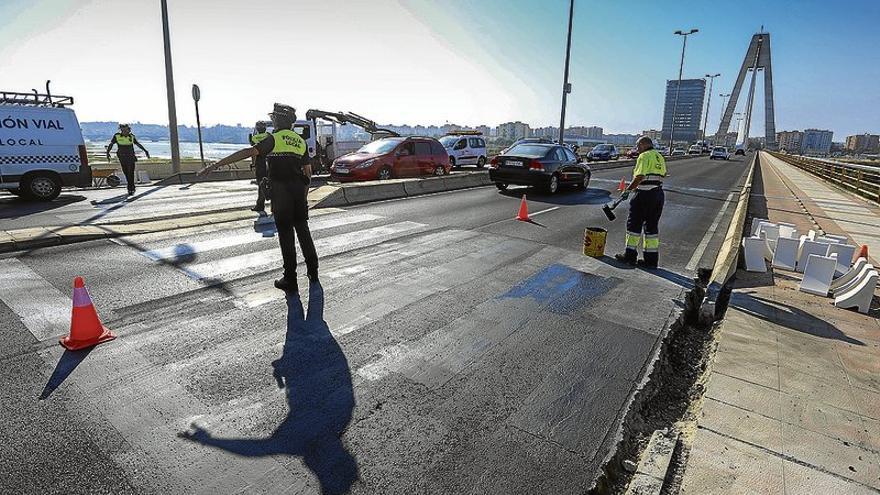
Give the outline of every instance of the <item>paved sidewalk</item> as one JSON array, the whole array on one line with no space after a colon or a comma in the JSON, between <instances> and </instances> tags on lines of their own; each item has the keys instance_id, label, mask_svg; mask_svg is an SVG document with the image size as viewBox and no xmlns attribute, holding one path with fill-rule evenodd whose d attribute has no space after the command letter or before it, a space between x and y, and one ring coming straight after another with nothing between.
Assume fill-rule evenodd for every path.
<instances>
[{"instance_id":1,"label":"paved sidewalk","mask_svg":"<svg viewBox=\"0 0 880 495\"><path fill-rule=\"evenodd\" d=\"M869 316L833 307L831 300L797 291L800 274L776 270L763 275L738 271L726 317L719 331L719 344L711 368L701 414L681 484L680 494L744 493L789 494L880 494L880 311L875 301ZM756 172L750 215L795 223L801 231L819 226L828 233L849 235L853 239L871 241L872 227L880 226L880 215L863 202L831 187L762 153L762 164ZM833 211L826 201L836 202ZM813 200L804 200L808 190ZM862 231L847 230L855 225Z\"/></svg>"}]
</instances>

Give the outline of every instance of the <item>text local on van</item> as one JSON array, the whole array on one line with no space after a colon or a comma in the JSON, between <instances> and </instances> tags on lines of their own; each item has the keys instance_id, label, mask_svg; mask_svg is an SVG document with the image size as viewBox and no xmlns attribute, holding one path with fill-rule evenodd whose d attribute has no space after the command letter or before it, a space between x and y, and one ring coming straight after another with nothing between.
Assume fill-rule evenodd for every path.
<instances>
[{"instance_id":1,"label":"text local on van","mask_svg":"<svg viewBox=\"0 0 880 495\"><path fill-rule=\"evenodd\" d=\"M29 119L8 117L0 120L0 128L7 129L25 129L48 130L65 130L59 119ZM21 138L17 139L11 138L0 138L0 146L14 146L18 145L22 146L43 145L42 140L30 138L30 139Z\"/></svg>"}]
</instances>

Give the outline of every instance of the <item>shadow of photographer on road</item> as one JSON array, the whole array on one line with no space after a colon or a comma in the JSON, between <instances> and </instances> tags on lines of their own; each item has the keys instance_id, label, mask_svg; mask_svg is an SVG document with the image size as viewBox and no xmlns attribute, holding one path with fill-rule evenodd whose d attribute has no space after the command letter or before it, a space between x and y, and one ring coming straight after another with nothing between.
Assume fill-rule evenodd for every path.
<instances>
[{"instance_id":1,"label":"shadow of photographer on road","mask_svg":"<svg viewBox=\"0 0 880 495\"><path fill-rule=\"evenodd\" d=\"M309 290L308 316L304 317L302 303L299 294L287 294L287 333L281 358L273 362L273 375L279 387L285 389L290 411L286 418L268 438L218 438L194 424L193 430L179 434L183 438L225 450L241 456L254 457L284 454L302 457L305 464L319 480L322 492L326 494L346 493L359 476L356 460L343 444L341 437L351 420L355 405L350 370L346 358L323 318L324 294L320 284L311 284Z\"/></svg>"}]
</instances>

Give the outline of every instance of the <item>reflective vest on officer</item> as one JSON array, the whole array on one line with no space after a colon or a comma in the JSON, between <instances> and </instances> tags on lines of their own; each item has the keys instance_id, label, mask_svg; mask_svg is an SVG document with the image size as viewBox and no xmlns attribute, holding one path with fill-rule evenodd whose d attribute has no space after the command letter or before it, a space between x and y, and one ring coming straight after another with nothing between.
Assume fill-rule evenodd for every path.
<instances>
[{"instance_id":1,"label":"reflective vest on officer","mask_svg":"<svg viewBox=\"0 0 880 495\"><path fill-rule=\"evenodd\" d=\"M124 146L132 146L134 142L134 134L125 135L121 133L116 133L115 138L117 145Z\"/></svg>"},{"instance_id":2,"label":"reflective vest on officer","mask_svg":"<svg viewBox=\"0 0 880 495\"><path fill-rule=\"evenodd\" d=\"M266 132L262 132L262 133L253 134L251 137L251 143L252 145L256 145L270 135Z\"/></svg>"},{"instance_id":3,"label":"reflective vest on officer","mask_svg":"<svg viewBox=\"0 0 880 495\"><path fill-rule=\"evenodd\" d=\"M665 160L661 154L654 149L650 149L640 154L637 159L636 165L633 171L633 177L641 175L644 177L637 190L647 190L662 186L664 178L667 176L667 170Z\"/></svg>"},{"instance_id":4,"label":"reflective vest on officer","mask_svg":"<svg viewBox=\"0 0 880 495\"><path fill-rule=\"evenodd\" d=\"M284 129L272 133L274 140L274 146L272 152L268 155L269 157L290 156L303 157L306 153L307 149L307 145L304 139L298 134L292 130Z\"/></svg>"}]
</instances>

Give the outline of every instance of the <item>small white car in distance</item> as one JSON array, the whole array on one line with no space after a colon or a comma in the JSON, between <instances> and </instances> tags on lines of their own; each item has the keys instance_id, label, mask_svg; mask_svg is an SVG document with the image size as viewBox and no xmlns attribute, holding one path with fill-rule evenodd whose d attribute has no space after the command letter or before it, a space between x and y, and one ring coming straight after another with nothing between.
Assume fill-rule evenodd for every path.
<instances>
[{"instance_id":1,"label":"small white car in distance","mask_svg":"<svg viewBox=\"0 0 880 495\"><path fill-rule=\"evenodd\" d=\"M710 159L718 159L729 160L729 153L726 147L720 146L714 146L710 154Z\"/></svg>"},{"instance_id":2,"label":"small white car in distance","mask_svg":"<svg viewBox=\"0 0 880 495\"><path fill-rule=\"evenodd\" d=\"M684 151L686 150L680 147L676 147L671 151L670 156L680 156L688 154Z\"/></svg>"},{"instance_id":3,"label":"small white car in distance","mask_svg":"<svg viewBox=\"0 0 880 495\"><path fill-rule=\"evenodd\" d=\"M698 155L703 153L703 150L702 145L698 144L694 144L689 147L687 153L689 155Z\"/></svg>"},{"instance_id":4,"label":"small white car in distance","mask_svg":"<svg viewBox=\"0 0 880 495\"><path fill-rule=\"evenodd\" d=\"M487 151L485 139L479 131L461 131L448 134L440 138L439 141L447 151L450 163L453 168L465 165L475 165L479 168L483 168L487 162Z\"/></svg>"}]
</instances>

